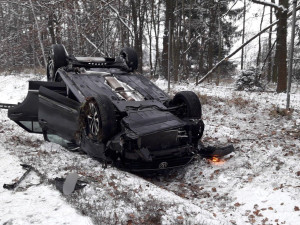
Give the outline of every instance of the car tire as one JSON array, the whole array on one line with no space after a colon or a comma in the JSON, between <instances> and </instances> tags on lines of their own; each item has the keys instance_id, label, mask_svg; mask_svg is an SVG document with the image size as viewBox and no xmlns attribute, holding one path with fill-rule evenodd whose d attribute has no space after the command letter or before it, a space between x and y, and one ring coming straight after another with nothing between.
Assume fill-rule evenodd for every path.
<instances>
[{"instance_id":1,"label":"car tire","mask_svg":"<svg viewBox=\"0 0 300 225\"><path fill-rule=\"evenodd\" d=\"M58 68L69 65L67 60L68 54L63 44L53 44L51 47L50 52L48 57L47 70L47 81L55 81L55 75Z\"/></svg>"},{"instance_id":2,"label":"car tire","mask_svg":"<svg viewBox=\"0 0 300 225\"><path fill-rule=\"evenodd\" d=\"M91 140L106 143L112 136L116 134L117 130L117 124L115 112L113 103L111 101L108 97L103 95L96 96L98 97L88 99L83 108L82 114L84 118L84 124L86 136Z\"/></svg>"},{"instance_id":3,"label":"car tire","mask_svg":"<svg viewBox=\"0 0 300 225\"><path fill-rule=\"evenodd\" d=\"M129 47L124 47L120 52L120 56L125 59L125 61L130 71L131 72L132 72L138 68L138 57L136 52L133 48Z\"/></svg>"},{"instance_id":4,"label":"car tire","mask_svg":"<svg viewBox=\"0 0 300 225\"><path fill-rule=\"evenodd\" d=\"M176 94L171 102L171 105L175 106L179 106L182 105L182 107L177 111L178 117L182 118L201 119L202 115L202 109L200 101L198 97L194 92L190 91L181 91Z\"/></svg>"}]
</instances>

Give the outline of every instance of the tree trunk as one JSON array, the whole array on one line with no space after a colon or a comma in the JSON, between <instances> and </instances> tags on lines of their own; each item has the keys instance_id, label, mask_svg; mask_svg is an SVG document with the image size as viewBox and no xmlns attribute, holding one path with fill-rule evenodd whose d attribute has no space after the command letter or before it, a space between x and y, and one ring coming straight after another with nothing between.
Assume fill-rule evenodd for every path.
<instances>
[{"instance_id":1,"label":"tree trunk","mask_svg":"<svg viewBox=\"0 0 300 225\"><path fill-rule=\"evenodd\" d=\"M30 0L30 3L31 7L35 22L37 29L38 34L38 38L40 43L41 48L44 61L44 65L46 66L47 64L46 55L45 57L44 47L41 36L41 32L39 28L38 22L35 14L34 7L32 3L32 0Z\"/></svg>"},{"instance_id":2,"label":"tree trunk","mask_svg":"<svg viewBox=\"0 0 300 225\"><path fill-rule=\"evenodd\" d=\"M54 19L53 12L50 12L48 18L48 29L50 34L51 40L51 42L52 44L56 44L56 41L54 29Z\"/></svg>"},{"instance_id":3,"label":"tree trunk","mask_svg":"<svg viewBox=\"0 0 300 225\"><path fill-rule=\"evenodd\" d=\"M261 35L259 35L258 47L258 51L257 58L256 66L258 69L260 62L261 64ZM260 32L262 29L262 24L264 19L265 9L265 5L263 8L263 12L260 24Z\"/></svg>"},{"instance_id":4,"label":"tree trunk","mask_svg":"<svg viewBox=\"0 0 300 225\"><path fill-rule=\"evenodd\" d=\"M222 36L221 19L220 6L218 2L218 61L222 60L221 59L221 53L223 48L222 45L223 44L222 41ZM221 67L218 68L216 84L218 86L220 81L221 69Z\"/></svg>"},{"instance_id":5,"label":"tree trunk","mask_svg":"<svg viewBox=\"0 0 300 225\"><path fill-rule=\"evenodd\" d=\"M214 39L216 31L216 20L217 16L216 15L216 11L215 6L216 6L213 1L211 2L210 3L210 13L209 26L209 30L208 39L209 37L208 44L208 52L207 56L208 70L210 70L213 68L214 46ZM209 80L208 81L209 83Z\"/></svg>"},{"instance_id":6,"label":"tree trunk","mask_svg":"<svg viewBox=\"0 0 300 225\"><path fill-rule=\"evenodd\" d=\"M138 72L142 73L143 63L143 56L142 43L144 27L145 9L146 11L145 2L142 0L132 0L130 1L131 5L132 16L134 35L134 48L138 56L138 67L137 72Z\"/></svg>"},{"instance_id":7,"label":"tree trunk","mask_svg":"<svg viewBox=\"0 0 300 225\"><path fill-rule=\"evenodd\" d=\"M245 24L246 8L246 0L244 0L243 16L243 23L242 38L242 44L244 44L245 36ZM241 55L241 70L245 69L244 68L244 48L242 48Z\"/></svg>"},{"instance_id":8,"label":"tree trunk","mask_svg":"<svg viewBox=\"0 0 300 225\"><path fill-rule=\"evenodd\" d=\"M272 65L272 59L271 54L268 58L268 63L267 80L268 82L271 81ZM268 48L270 50L268 50L270 53L272 46L272 26L269 31ZM270 24L272 24L273 16L273 10L271 6L270 8ZM274 3L274 0L271 1Z\"/></svg>"},{"instance_id":9,"label":"tree trunk","mask_svg":"<svg viewBox=\"0 0 300 225\"><path fill-rule=\"evenodd\" d=\"M174 19L173 13L175 5L173 0L166 0L165 20L164 32L163 41L162 62L161 64L162 74L165 78L166 79L168 79L168 58L172 56L169 56L168 53L168 49L169 45L168 40L168 35L172 33L172 26L170 31L168 30L169 26L169 22L171 22L173 25Z\"/></svg>"},{"instance_id":10,"label":"tree trunk","mask_svg":"<svg viewBox=\"0 0 300 225\"><path fill-rule=\"evenodd\" d=\"M275 58L275 67L274 72L276 73L277 79L277 90L276 88L277 93L284 92L286 91L287 87L287 34L287 11L278 10L277 13L277 17L279 21L277 27L277 40ZM288 9L288 0L279 0L279 4L283 6L284 8Z\"/></svg>"}]
</instances>

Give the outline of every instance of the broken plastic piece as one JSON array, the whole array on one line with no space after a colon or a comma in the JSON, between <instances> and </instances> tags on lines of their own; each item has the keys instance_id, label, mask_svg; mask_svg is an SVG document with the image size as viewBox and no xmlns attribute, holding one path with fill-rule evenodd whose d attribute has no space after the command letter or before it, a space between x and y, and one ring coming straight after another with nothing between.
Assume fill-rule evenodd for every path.
<instances>
[{"instance_id":1,"label":"broken plastic piece","mask_svg":"<svg viewBox=\"0 0 300 225\"><path fill-rule=\"evenodd\" d=\"M199 151L199 152L202 157L209 158L215 157L219 158L231 153L234 152L234 148L233 145L229 145L224 147L218 147L210 146L204 147L202 144L199 150Z\"/></svg>"},{"instance_id":2,"label":"broken plastic piece","mask_svg":"<svg viewBox=\"0 0 300 225\"><path fill-rule=\"evenodd\" d=\"M72 193L75 189L76 184L78 179L78 174L74 173L70 173L66 178L66 179L63 185L63 193L64 195L68 195Z\"/></svg>"},{"instance_id":3,"label":"broken plastic piece","mask_svg":"<svg viewBox=\"0 0 300 225\"><path fill-rule=\"evenodd\" d=\"M72 175L71 174L75 174L75 173L72 173L67 176L67 178L55 178L55 185L58 190L66 195L73 193L75 190L79 190L85 187L87 183L87 182L79 180L78 179L78 174L76 179L76 176ZM64 190L65 187L65 192ZM75 182L75 186L74 183ZM72 186L74 185L74 187ZM68 182L67 180L68 179ZM75 181L76 180L76 183Z\"/></svg>"}]
</instances>

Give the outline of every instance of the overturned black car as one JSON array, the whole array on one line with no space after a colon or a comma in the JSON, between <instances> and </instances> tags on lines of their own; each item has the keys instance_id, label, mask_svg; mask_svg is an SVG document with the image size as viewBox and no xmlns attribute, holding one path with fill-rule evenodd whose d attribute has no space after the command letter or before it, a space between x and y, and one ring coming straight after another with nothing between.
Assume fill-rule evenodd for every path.
<instances>
[{"instance_id":1,"label":"overturned black car","mask_svg":"<svg viewBox=\"0 0 300 225\"><path fill-rule=\"evenodd\" d=\"M215 156L223 156L233 151L233 147L217 148L210 147L204 148L200 141L204 130L204 124L201 118L202 114L201 105L198 97L195 93L188 91L179 92L172 99L155 85L143 76L134 72L138 66L137 56L134 50L128 47L122 49L119 56L115 58L89 57L75 57L68 54L63 45L57 44L52 46L49 57L47 68L47 81L30 81L28 94L25 100L17 105L8 109L8 117L29 132L44 134L45 141L59 141L69 148L80 149L92 156L107 162L112 163L118 167L133 171L162 170L186 165L199 155L210 157Z\"/></svg>"}]
</instances>

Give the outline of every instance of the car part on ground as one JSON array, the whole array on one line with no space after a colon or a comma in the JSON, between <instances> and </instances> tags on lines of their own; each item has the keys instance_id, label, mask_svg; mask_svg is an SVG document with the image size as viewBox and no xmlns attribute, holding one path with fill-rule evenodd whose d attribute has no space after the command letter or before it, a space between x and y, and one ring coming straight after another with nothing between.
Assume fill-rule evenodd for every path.
<instances>
[{"instance_id":1,"label":"car part on ground","mask_svg":"<svg viewBox=\"0 0 300 225\"><path fill-rule=\"evenodd\" d=\"M4 183L3 188L10 190L12 190L16 188L27 176L31 171L32 169L33 171L33 167L29 165L25 164L19 164L23 167L22 168L26 170L26 171L22 176L21 178L20 178L15 182L11 184L5 184Z\"/></svg>"},{"instance_id":2,"label":"car part on ground","mask_svg":"<svg viewBox=\"0 0 300 225\"><path fill-rule=\"evenodd\" d=\"M58 177L53 180L55 181L50 183L54 183L57 190L58 190L65 195L68 195L72 193L77 190L83 189L88 183L89 182L79 180L78 177L74 176L74 173L70 173L66 178L58 178ZM70 188L66 188L66 185L67 187L70 182ZM67 189L69 190L66 190Z\"/></svg>"},{"instance_id":3,"label":"car part on ground","mask_svg":"<svg viewBox=\"0 0 300 225\"><path fill-rule=\"evenodd\" d=\"M199 98L195 93L188 91L179 92L172 98L143 76L133 71L138 68L137 56L133 49L129 48L122 49L119 57L114 58L90 57L77 57L67 54L62 45L53 45L48 67L51 73L47 74L51 81L44 82L30 81L28 95L22 103L8 110L8 117L29 132L44 134L45 140L53 141L57 135L56 140L65 146L72 146L72 149L80 149L92 156L121 168L132 171L154 171L180 167L189 163L200 154L209 157L217 155L221 156L232 152L234 148L203 148L200 140L203 134L204 128L201 105ZM61 59L60 64L55 61ZM52 72L57 68L56 73Z\"/></svg>"}]
</instances>

